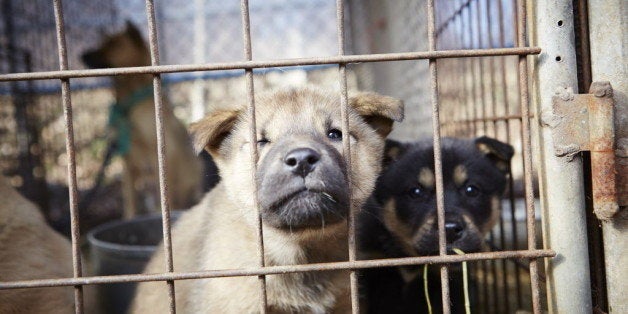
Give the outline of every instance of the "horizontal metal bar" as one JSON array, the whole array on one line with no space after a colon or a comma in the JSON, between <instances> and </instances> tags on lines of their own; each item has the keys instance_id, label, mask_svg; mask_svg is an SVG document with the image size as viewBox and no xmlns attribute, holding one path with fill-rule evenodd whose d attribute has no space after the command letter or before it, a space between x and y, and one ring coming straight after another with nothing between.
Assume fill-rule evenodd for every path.
<instances>
[{"instance_id":1,"label":"horizontal metal bar","mask_svg":"<svg viewBox=\"0 0 628 314\"><path fill-rule=\"evenodd\" d=\"M444 125L448 125L460 123L479 122L485 122L494 121L492 122L500 121L517 120L521 120L523 116L521 115L504 115L506 116L485 117L481 118L467 119L463 119L443 122L440 124ZM530 113L529 118L534 118L535 114L531 114Z\"/></svg>"},{"instance_id":2,"label":"horizontal metal bar","mask_svg":"<svg viewBox=\"0 0 628 314\"><path fill-rule=\"evenodd\" d=\"M69 278L0 282L0 290L27 288L86 285L131 282L162 281L230 277L254 276L306 272L340 270L355 270L359 269L427 264L459 263L465 261L470 261L519 258L524 259L531 259L553 257L557 254L552 250L523 250L521 251L508 251L473 253L462 255L430 256L356 261L350 262L341 262L295 265L272 266L235 269L215 270L188 272L181 272L154 274L142 274Z\"/></svg>"},{"instance_id":3,"label":"horizontal metal bar","mask_svg":"<svg viewBox=\"0 0 628 314\"><path fill-rule=\"evenodd\" d=\"M25 73L14 73L0 75L0 82L10 81L77 78L121 75L130 74L152 74L203 71L230 70L294 66L355 63L430 59L449 58L524 55L540 54L541 48L535 47L524 47L522 48L511 48L460 50L431 51L396 53L334 56L325 57L256 61L241 61L220 63L178 65L168 65L96 69L53 71Z\"/></svg>"}]
</instances>

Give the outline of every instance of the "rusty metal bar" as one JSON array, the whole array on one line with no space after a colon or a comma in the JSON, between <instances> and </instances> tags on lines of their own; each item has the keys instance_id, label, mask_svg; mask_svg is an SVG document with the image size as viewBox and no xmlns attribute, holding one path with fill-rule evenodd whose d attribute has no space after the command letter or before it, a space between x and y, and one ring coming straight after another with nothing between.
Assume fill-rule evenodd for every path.
<instances>
[{"instance_id":1,"label":"rusty metal bar","mask_svg":"<svg viewBox=\"0 0 628 314\"><path fill-rule=\"evenodd\" d=\"M495 293L500 293L500 298L495 297L496 304L495 311L501 312L500 304L504 304L503 308L505 313L510 313L510 299L509 286L507 278L507 265L505 260L500 261L492 261L494 281ZM495 74L496 70L495 57L489 57L489 64L490 81L491 109L490 116L497 116L497 99L496 90L497 90ZM491 1L486 1L485 10L486 22L488 26L488 48L495 48L493 32L494 18L491 13ZM491 239L499 238L500 250L504 250L506 245L504 225L505 226L503 217L500 212L498 220L499 231L491 230ZM504 121L491 120L492 130L492 136L498 139L498 122ZM502 290L497 288L497 263L499 262L500 268ZM501 90L506 99L505 90Z\"/></svg>"},{"instance_id":2,"label":"rusty metal bar","mask_svg":"<svg viewBox=\"0 0 628 314\"><path fill-rule=\"evenodd\" d=\"M508 184L509 188L508 195L508 199L510 214L510 223L512 239L512 250L518 250L518 228L516 218L516 210L514 190L514 180L512 172L512 164L508 171ZM504 96L504 103L505 111L504 113L507 117L510 113L511 108L508 93L508 89L506 65L506 58L500 58L500 67L501 71L500 76L501 86ZM506 17L504 13L503 1L499 1L498 10L499 32L499 41L500 47L504 47L506 43L504 23ZM522 303L521 278L522 275L521 268L515 265L513 268L515 272L515 288L517 296L516 299L516 308L521 308ZM505 135L509 143L512 142L510 128L510 119L505 119Z\"/></svg>"},{"instance_id":3,"label":"rusty metal bar","mask_svg":"<svg viewBox=\"0 0 628 314\"><path fill-rule=\"evenodd\" d=\"M342 124L341 128L343 134L350 134L349 123L349 114L347 88L347 84L346 63L339 63L339 81L341 92L341 118ZM356 214L353 209L353 205L352 184L351 175L347 175L347 179L350 192L349 200L348 231L348 253L350 262L354 262L356 258ZM341 57L345 55L345 49L344 8L344 4L343 0L336 0L336 12L338 55ZM357 273L353 269L350 273L350 289L352 313L356 314L360 313ZM352 165L351 161L350 136L343 136L343 153L345 160L348 174L350 174Z\"/></svg>"},{"instance_id":4,"label":"rusty metal bar","mask_svg":"<svg viewBox=\"0 0 628 314\"><path fill-rule=\"evenodd\" d=\"M256 174L258 158L256 118L254 90L253 69L245 69L245 75L248 105L247 110L249 117L249 143L251 155L250 157L251 167L251 179L253 183L257 182ZM240 5L241 6L242 32L244 55L246 61L252 61L252 50L250 30L250 15L248 0L241 0ZM263 231L261 213L257 192L256 190L253 196L253 203L256 210L257 220L256 228L257 236L258 263L260 267L265 267L264 252ZM266 280L265 276L261 275L258 278L260 292L259 296L260 308L260 313L266 313L267 309L267 297Z\"/></svg>"},{"instance_id":5,"label":"rusty metal bar","mask_svg":"<svg viewBox=\"0 0 628 314\"><path fill-rule=\"evenodd\" d=\"M469 72L469 59L461 60L462 66L462 73L464 84L464 88L465 110L465 120L471 120L473 115L471 113L472 107L472 103L470 100L470 94L468 90L468 86L473 82L467 82L469 81L467 77ZM467 23L467 19L465 19L465 15L469 16L468 15L469 10L467 6L467 14L461 14L460 25L459 31L458 29L461 44L460 44L459 48L463 50L466 46L467 38L465 30L468 29ZM464 121L465 125L465 130L466 134L470 134L474 129L472 124L468 121ZM478 267L473 267L476 269Z\"/></svg>"},{"instance_id":6,"label":"rusty metal bar","mask_svg":"<svg viewBox=\"0 0 628 314\"><path fill-rule=\"evenodd\" d=\"M609 82L593 82L590 87L591 101L588 102L589 114L589 147L591 159L592 181L592 190L594 211L599 220L610 221L619 209L617 199L615 148L615 139L613 90Z\"/></svg>"},{"instance_id":7,"label":"rusty metal bar","mask_svg":"<svg viewBox=\"0 0 628 314\"><path fill-rule=\"evenodd\" d=\"M438 234L439 242L439 255L443 256L447 255L445 226L444 189L442 167L442 159L439 109L438 100L437 59L429 59L430 86L432 113L432 118L434 149L434 164L436 189ZM440 273L442 293L443 314L450 314L450 295L448 266L444 264L440 266ZM428 29L428 41L429 51L436 51L435 17L435 13L434 0L427 0Z\"/></svg>"},{"instance_id":8,"label":"rusty metal bar","mask_svg":"<svg viewBox=\"0 0 628 314\"><path fill-rule=\"evenodd\" d=\"M479 49L461 50L431 51L395 53L335 56L326 57L300 58L277 60L253 61L242 61L218 63L179 65L168 65L95 69L50 71L27 73L16 73L0 75L0 82L10 81L27 80L60 79L121 75L130 74L152 74L186 72L226 70L234 70L311 65L341 64L371 62L397 61L431 59L450 58L460 58L484 56L495 56L539 54L542 50L537 47L523 47L521 48Z\"/></svg>"},{"instance_id":9,"label":"rusty metal bar","mask_svg":"<svg viewBox=\"0 0 628 314\"><path fill-rule=\"evenodd\" d=\"M468 62L471 76L470 87L470 95L471 99L470 106L470 110L472 119L477 119L477 113L476 111L478 99L476 96L476 72L475 59L469 59ZM471 49L475 49L475 39L472 21L472 16L470 6L467 12L467 23L466 28L468 31L469 46ZM473 135L477 135L477 123L471 123Z\"/></svg>"},{"instance_id":10,"label":"rusty metal bar","mask_svg":"<svg viewBox=\"0 0 628 314\"><path fill-rule=\"evenodd\" d=\"M484 72L485 74L484 63L484 58L477 58L478 65L479 71L478 75L480 83L479 82L480 98L480 113L479 113L482 118L481 124L483 135L487 135L487 124L483 117L487 117L486 110L485 87ZM482 29L482 18L480 0L476 0L476 28L478 40L478 48L482 48L484 44L483 39L484 35Z\"/></svg>"},{"instance_id":11,"label":"rusty metal bar","mask_svg":"<svg viewBox=\"0 0 628 314\"><path fill-rule=\"evenodd\" d=\"M167 170L165 159L166 153L166 148L163 117L164 107L162 96L161 81L160 74L154 72L153 79L153 93L155 112L158 165L158 175L160 191L160 200L162 219L164 251L166 264L166 271L170 273L174 272L171 233L171 225L169 201L167 191L168 191ZM149 39L149 47L152 66L158 66L160 62L159 55L157 30L156 27L154 0L146 0L145 5L148 23ZM167 281L169 304L169 313L176 313L176 305L174 281Z\"/></svg>"},{"instance_id":12,"label":"rusty metal bar","mask_svg":"<svg viewBox=\"0 0 628 314\"><path fill-rule=\"evenodd\" d=\"M72 250L73 272L74 279L82 277L82 265L80 245L80 231L78 205L78 198L76 172L76 157L74 140L73 119L73 113L71 99L69 78L61 79L61 89L63 109L65 122L66 144L66 149L68 157L68 177L69 199L71 227L71 244ZM53 0L59 63L60 71L68 70L68 63L64 21L62 0ZM79 314L83 313L83 291L82 286L76 285L74 291L75 313Z\"/></svg>"},{"instance_id":13,"label":"rusty metal bar","mask_svg":"<svg viewBox=\"0 0 628 314\"><path fill-rule=\"evenodd\" d=\"M488 116L496 116L497 114L496 110L497 102L496 90L495 75L495 57L489 57L488 60L489 75L490 81L489 85L491 105L490 106L490 112L485 115L485 118ZM486 22L488 29L488 48L495 48L493 42L494 42L493 33L493 21L491 18L491 1L485 1L485 12ZM492 136L497 138L497 130L496 121L492 120L490 124L492 127ZM488 122L488 120L484 120Z\"/></svg>"},{"instance_id":14,"label":"rusty metal bar","mask_svg":"<svg viewBox=\"0 0 628 314\"><path fill-rule=\"evenodd\" d=\"M494 88L500 87L503 97L504 114L508 115L509 111L508 90L508 85L506 81L506 69L505 58L499 58L500 63L498 64L500 79L499 84L494 80L492 84ZM509 313L511 304L510 301L510 285L508 279L508 265L506 261L502 261L502 271L503 275L502 282L504 293L505 312ZM504 22L504 18L502 10L503 1L498 1L497 7L498 41L498 47L505 47ZM502 250L506 249L505 229L506 223L503 216L500 213L499 226L500 245ZM509 183L513 180L510 168L509 166L508 177L509 182L508 189L509 199L514 203L514 186ZM504 137L506 142L510 142L510 120L502 120L505 131ZM519 290L519 280L518 275L519 271L517 267L513 267L515 278L516 290ZM517 239L515 227L511 232L513 245L516 245ZM492 61L492 78L495 79L495 63ZM514 204L512 209L511 223L515 221L514 210ZM491 19L491 11L489 6L488 12L489 20ZM499 131L499 127L495 127L496 135ZM496 109L492 114L497 115ZM493 40L491 35L491 48ZM498 102L495 98L493 101Z\"/></svg>"},{"instance_id":15,"label":"rusty metal bar","mask_svg":"<svg viewBox=\"0 0 628 314\"><path fill-rule=\"evenodd\" d=\"M45 287L73 286L131 282L160 281L166 281L231 277L270 275L296 273L318 271L349 270L429 264L459 263L465 261L475 261L493 259L528 259L553 257L557 254L551 250L527 250L523 251L506 251L473 253L462 255L429 256L371 260L366 260L298 265L288 265L259 267L236 269L210 270L202 271L123 275L52 279L0 282L0 290Z\"/></svg>"},{"instance_id":16,"label":"rusty metal bar","mask_svg":"<svg viewBox=\"0 0 628 314\"><path fill-rule=\"evenodd\" d=\"M524 173L525 199L526 208L528 247L529 250L534 250L536 246L535 217L532 165L532 154L531 141L530 118L522 118L522 139L523 151ZM519 75L519 87L521 110L522 117L529 117L528 70L527 57L519 57L518 67ZM526 45L527 19L526 4L524 0L516 0L517 14L517 46L522 47ZM532 295L532 309L533 313L537 314L541 313L538 270L538 263L535 258L530 261L530 276Z\"/></svg>"},{"instance_id":17,"label":"rusty metal bar","mask_svg":"<svg viewBox=\"0 0 628 314\"><path fill-rule=\"evenodd\" d=\"M495 121L493 122L501 121L505 121L507 122L511 120L520 120L524 117L523 116L519 114L506 114L508 115L500 116L496 116L483 118L465 119L460 120L456 121L445 122L442 124L457 123L461 123L459 122L466 123L474 122ZM527 117L532 118L533 118L537 117L533 114L531 114Z\"/></svg>"}]
</instances>

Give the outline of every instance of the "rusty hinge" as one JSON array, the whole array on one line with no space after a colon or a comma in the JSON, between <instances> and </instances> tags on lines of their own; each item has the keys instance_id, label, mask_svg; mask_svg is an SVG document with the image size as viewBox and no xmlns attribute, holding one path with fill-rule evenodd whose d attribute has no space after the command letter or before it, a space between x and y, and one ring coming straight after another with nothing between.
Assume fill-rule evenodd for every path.
<instances>
[{"instance_id":1,"label":"rusty hinge","mask_svg":"<svg viewBox=\"0 0 628 314\"><path fill-rule=\"evenodd\" d=\"M614 108L613 91L609 82L592 82L589 94L574 94L570 89L562 90L553 97L553 111L551 115L544 115L542 122L552 128L552 136L556 155L572 160L574 156L582 151L590 151L591 155L592 185L594 212L600 220L610 220L619 209L618 202L618 188L622 190L621 184L617 178L615 151Z\"/></svg>"}]
</instances>

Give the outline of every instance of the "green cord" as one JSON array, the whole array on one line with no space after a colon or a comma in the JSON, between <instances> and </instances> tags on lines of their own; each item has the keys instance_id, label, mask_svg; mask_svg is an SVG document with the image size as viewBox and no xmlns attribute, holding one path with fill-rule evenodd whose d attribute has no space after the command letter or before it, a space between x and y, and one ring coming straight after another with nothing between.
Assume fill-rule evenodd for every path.
<instances>
[{"instance_id":1,"label":"green cord","mask_svg":"<svg viewBox=\"0 0 628 314\"><path fill-rule=\"evenodd\" d=\"M135 91L128 96L121 100L116 102L110 106L108 126L115 130L116 136L114 140L116 143L116 154L123 155L127 154L130 148L131 142L131 125L129 121L129 114L132 108L144 100L152 96L153 89L152 85L148 85Z\"/></svg>"}]
</instances>

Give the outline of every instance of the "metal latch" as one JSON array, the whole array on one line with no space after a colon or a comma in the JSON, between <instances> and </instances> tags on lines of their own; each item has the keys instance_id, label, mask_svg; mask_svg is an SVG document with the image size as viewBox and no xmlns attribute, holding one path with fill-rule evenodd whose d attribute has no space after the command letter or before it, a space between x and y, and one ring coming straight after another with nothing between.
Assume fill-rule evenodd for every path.
<instances>
[{"instance_id":1,"label":"metal latch","mask_svg":"<svg viewBox=\"0 0 628 314\"><path fill-rule=\"evenodd\" d=\"M600 220L610 220L619 209L617 195L617 173L614 147L615 143L613 90L609 82L593 82L590 87L589 94L575 94L569 90L562 90L553 97L553 111L551 115L543 117L543 122L551 127L555 152L556 156L563 156L571 161L575 155L582 151L590 151L591 155L592 185L594 212Z\"/></svg>"}]
</instances>

